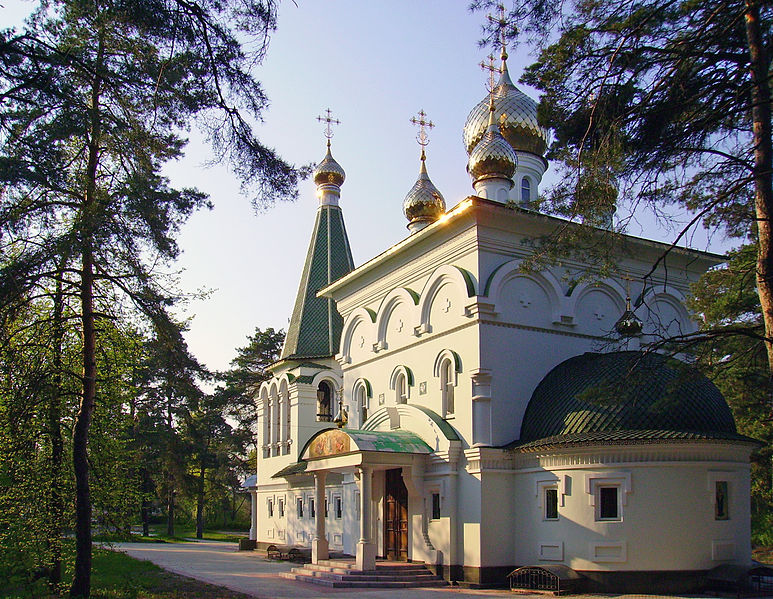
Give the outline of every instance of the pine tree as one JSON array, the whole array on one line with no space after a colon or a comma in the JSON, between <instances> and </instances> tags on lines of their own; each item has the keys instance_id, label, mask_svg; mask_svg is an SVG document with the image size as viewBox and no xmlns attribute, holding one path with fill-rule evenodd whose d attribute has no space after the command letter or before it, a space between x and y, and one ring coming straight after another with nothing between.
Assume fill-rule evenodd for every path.
<instances>
[{"instance_id":1,"label":"pine tree","mask_svg":"<svg viewBox=\"0 0 773 599\"><path fill-rule=\"evenodd\" d=\"M754 244L757 249L755 275L761 310L768 367L769 393L773 398L773 270L773 146L771 139L770 60L772 5L760 0L606 0L559 2L548 0L516 0L501 19L492 19L486 29L487 40L496 41L503 32L511 39L525 39L538 47L538 59L526 72L522 80L544 91L539 108L540 120L553 128L554 138L548 156L562 167L561 182L547 195L544 209L595 225L610 203L636 208L646 204L662 215L672 204L688 208L695 215L692 224L700 223ZM495 1L477 0L473 9L495 8ZM675 246L689 233L689 226L674 236Z\"/></svg>"},{"instance_id":2,"label":"pine tree","mask_svg":"<svg viewBox=\"0 0 773 599\"><path fill-rule=\"evenodd\" d=\"M203 129L218 157L229 161L257 204L294 196L299 172L254 138L248 119L259 117L267 99L249 69L264 56L269 34L276 25L276 3L272 0L79 0L42 2L22 31L0 31L0 303L0 310L34 298L41 288L51 288L61 268L76 289L78 326L82 339L81 392L72 446L76 488L76 564L71 596L89 596L91 557L91 495L88 446L89 432L99 390L100 320L111 315L99 312L97 305L135 310L160 330L169 328L168 308L174 300L158 269L178 255L174 234L193 211L208 204L204 195L193 189L173 189L160 172L165 162L182 157L185 141L180 135L194 121Z\"/></svg>"}]
</instances>

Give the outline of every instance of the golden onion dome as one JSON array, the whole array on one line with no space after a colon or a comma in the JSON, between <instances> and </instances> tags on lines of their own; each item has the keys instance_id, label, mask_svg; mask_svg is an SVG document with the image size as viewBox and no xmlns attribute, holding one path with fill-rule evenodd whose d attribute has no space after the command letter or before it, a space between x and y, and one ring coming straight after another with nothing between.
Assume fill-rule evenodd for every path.
<instances>
[{"instance_id":1,"label":"golden onion dome","mask_svg":"<svg viewBox=\"0 0 773 599\"><path fill-rule=\"evenodd\" d=\"M494 120L495 111L489 109L489 117L487 129L482 137L470 154L467 169L474 181L493 178L513 179L517 164L517 156L514 150L500 132Z\"/></svg>"},{"instance_id":2,"label":"golden onion dome","mask_svg":"<svg viewBox=\"0 0 773 599\"><path fill-rule=\"evenodd\" d=\"M521 151L543 156L546 150L548 141L548 131L539 125L537 118L537 103L517 88L510 78L505 60L503 60L501 77L493 92L495 108L495 120L500 123L501 133L514 150ZM488 97L478 103L469 114L463 130L463 139L466 151L470 154L486 133L489 114Z\"/></svg>"},{"instance_id":3,"label":"golden onion dome","mask_svg":"<svg viewBox=\"0 0 773 599\"><path fill-rule=\"evenodd\" d=\"M328 141L326 157L316 166L313 175L313 179L316 185L331 184L341 186L345 179L345 172L340 165L332 156L330 148L330 142Z\"/></svg>"},{"instance_id":4,"label":"golden onion dome","mask_svg":"<svg viewBox=\"0 0 773 599\"><path fill-rule=\"evenodd\" d=\"M404 214L411 224L434 222L445 213L446 205L442 195L429 178L425 163L425 156L422 151L420 174L416 182L406 196L403 205Z\"/></svg>"}]
</instances>

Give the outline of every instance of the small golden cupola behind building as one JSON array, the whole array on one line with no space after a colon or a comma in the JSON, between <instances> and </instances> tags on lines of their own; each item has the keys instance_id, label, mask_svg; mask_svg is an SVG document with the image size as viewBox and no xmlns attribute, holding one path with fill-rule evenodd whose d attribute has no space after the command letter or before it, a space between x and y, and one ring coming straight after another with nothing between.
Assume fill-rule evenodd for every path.
<instances>
[{"instance_id":1,"label":"small golden cupola behind building","mask_svg":"<svg viewBox=\"0 0 773 599\"><path fill-rule=\"evenodd\" d=\"M429 142L427 130L435 127L431 120L427 120L425 112L421 109L416 117L411 118L411 122L420 128L417 140L421 148L421 166L418 178L406 196L403 203L403 211L409 222L407 226L411 233L415 233L436 221L445 213L446 207L445 201L442 195L429 178L426 166L426 156L425 149Z\"/></svg>"}]
</instances>

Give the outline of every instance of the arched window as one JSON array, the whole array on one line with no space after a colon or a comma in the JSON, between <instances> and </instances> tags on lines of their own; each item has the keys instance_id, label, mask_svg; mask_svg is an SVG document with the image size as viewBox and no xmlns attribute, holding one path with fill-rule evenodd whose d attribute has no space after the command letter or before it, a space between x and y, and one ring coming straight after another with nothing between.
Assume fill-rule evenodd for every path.
<instances>
[{"instance_id":1,"label":"arched window","mask_svg":"<svg viewBox=\"0 0 773 599\"><path fill-rule=\"evenodd\" d=\"M359 420L360 426L367 420L368 414L368 401L367 390L365 385L361 385L357 388L356 399L357 405L359 413Z\"/></svg>"},{"instance_id":2,"label":"arched window","mask_svg":"<svg viewBox=\"0 0 773 599\"><path fill-rule=\"evenodd\" d=\"M277 394L275 389L271 394L270 399L271 422L272 426L271 439L272 455L278 455L280 450L281 435L281 421L279 396Z\"/></svg>"},{"instance_id":3,"label":"arched window","mask_svg":"<svg viewBox=\"0 0 773 599\"><path fill-rule=\"evenodd\" d=\"M395 368L390 378L390 389L394 390L395 394L395 404L406 404L410 396L410 388L414 383L413 375L410 369L403 365L401 365Z\"/></svg>"},{"instance_id":4,"label":"arched window","mask_svg":"<svg viewBox=\"0 0 773 599\"><path fill-rule=\"evenodd\" d=\"M408 399L407 388L407 381L406 377L404 373L399 373L396 379L395 384L395 396L397 404L406 404Z\"/></svg>"},{"instance_id":5,"label":"arched window","mask_svg":"<svg viewBox=\"0 0 773 599\"><path fill-rule=\"evenodd\" d=\"M271 431L271 413L268 395L265 392L261 400L263 412L263 436L262 440L263 450L263 457L270 457L270 445L271 441L270 437Z\"/></svg>"},{"instance_id":6,"label":"arched window","mask_svg":"<svg viewBox=\"0 0 773 599\"><path fill-rule=\"evenodd\" d=\"M290 445L292 431L291 424L291 416L290 399L288 394L285 399L286 411L286 430L287 432L285 440L286 442L286 453L289 453L289 449Z\"/></svg>"},{"instance_id":7,"label":"arched window","mask_svg":"<svg viewBox=\"0 0 773 599\"><path fill-rule=\"evenodd\" d=\"M317 421L326 422L332 421L332 391L330 386L327 382L323 381L319 383L317 394Z\"/></svg>"},{"instance_id":8,"label":"arched window","mask_svg":"<svg viewBox=\"0 0 773 599\"><path fill-rule=\"evenodd\" d=\"M521 202L525 204L529 203L531 199L531 187L529 179L523 176L521 183Z\"/></svg>"},{"instance_id":9,"label":"arched window","mask_svg":"<svg viewBox=\"0 0 773 599\"><path fill-rule=\"evenodd\" d=\"M455 388L458 382L458 375L462 370L460 356L455 352L449 349L445 349L436 356L433 371L434 376L438 378L440 383L440 397L441 399L440 412L443 418L449 417L453 417L455 412Z\"/></svg>"},{"instance_id":10,"label":"arched window","mask_svg":"<svg viewBox=\"0 0 773 599\"><path fill-rule=\"evenodd\" d=\"M441 386L442 408L443 416L453 415L455 410L454 400L455 380L455 368L452 359L444 359L441 364L440 372L441 378Z\"/></svg>"},{"instance_id":11,"label":"arched window","mask_svg":"<svg viewBox=\"0 0 773 599\"><path fill-rule=\"evenodd\" d=\"M282 433L280 441L283 449L282 453L286 454L289 453L291 430L291 419L290 400L287 387L283 384L280 390L279 398L280 404L280 413L282 421Z\"/></svg>"}]
</instances>

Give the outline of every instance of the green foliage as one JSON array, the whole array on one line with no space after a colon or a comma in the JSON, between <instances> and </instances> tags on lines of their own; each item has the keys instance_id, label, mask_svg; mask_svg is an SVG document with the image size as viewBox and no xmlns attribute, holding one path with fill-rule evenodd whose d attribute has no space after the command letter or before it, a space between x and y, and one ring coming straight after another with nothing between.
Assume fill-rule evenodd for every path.
<instances>
[{"instance_id":1,"label":"green foliage","mask_svg":"<svg viewBox=\"0 0 773 599\"><path fill-rule=\"evenodd\" d=\"M254 334L248 337L248 345L237 349L237 356L232 360L230 370L220 374L221 385L217 392L223 396L223 401L228 405L228 415L239 423L238 432L245 447L255 439L257 420L257 406L253 395L262 382L270 378L268 367L278 359L286 336L283 330L276 331L271 327L264 331L257 327Z\"/></svg>"},{"instance_id":2,"label":"green foliage","mask_svg":"<svg viewBox=\"0 0 773 599\"><path fill-rule=\"evenodd\" d=\"M707 272L693 288L694 296L689 306L702 320L702 328L711 335L698 347L699 364L721 390L732 409L739 432L762 442L763 446L752 454L751 471L752 529L754 544L773 545L773 490L771 486L773 450L773 431L770 426L771 410L767 393L768 367L766 351L762 338L763 328L759 300L755 286L756 247L750 243L730 253L728 263L720 268Z\"/></svg>"},{"instance_id":3,"label":"green foliage","mask_svg":"<svg viewBox=\"0 0 773 599\"><path fill-rule=\"evenodd\" d=\"M763 190L756 182L752 114L754 85L746 23L747 11L758 8L763 50L770 65L770 31L773 8L769 3L734 0L720 4L709 0L607 0L556 2L549 0L515 0L504 15L502 31L512 43L530 42L538 57L521 79L543 92L537 113L542 124L553 129L553 140L547 156L559 170L558 182L541 198L541 209L602 230L562 227L540 245L533 260L560 261L564 256L580 254L606 271L613 270L621 241L609 227L608 217L617 208L618 230L623 231L645 206L673 233L675 242L683 241L691 227L699 223L750 241L756 236L755 192ZM693 210L694 219L681 231L670 217L677 208ZM496 44L501 33L499 20L486 23L484 43ZM474 0L473 10L496 10L495 0ZM761 127L770 126L770 121L757 123Z\"/></svg>"},{"instance_id":4,"label":"green foliage","mask_svg":"<svg viewBox=\"0 0 773 599\"><path fill-rule=\"evenodd\" d=\"M92 589L91 596L97 599L248 599L245 595L195 580L170 573L147 561L135 559L122 553L105 549L96 549L94 555ZM44 584L16 584L4 585L2 596L8 599L47 599L55 597L49 594ZM68 558L72 558L73 545L69 542L65 547ZM5 579L4 564L0 564L0 579Z\"/></svg>"},{"instance_id":5,"label":"green foliage","mask_svg":"<svg viewBox=\"0 0 773 599\"><path fill-rule=\"evenodd\" d=\"M152 419L158 410L137 410L131 364L138 362L136 345L121 327L129 320L141 320L173 354L182 355L180 330L167 311L180 296L167 270L179 252L175 236L192 211L210 205L205 195L192 188L173 188L162 174L165 163L183 156L186 131L194 122L203 130L219 159L228 161L258 205L294 197L301 172L285 162L256 138L248 122L258 120L268 100L249 70L263 57L268 39L276 24L275 0L154 0L148 1L78 0L40 2L22 30L0 30L0 322L12 342L31 330L28 345L37 351L28 364L50 369L49 376L24 376L25 394L17 394L18 381L7 376L8 427L20 426L17 458L43 455L47 436L51 449L47 468L22 474L8 464L14 483L36 476L40 487L50 490L55 525L44 527L48 547L60 545L64 486L46 484L61 479L63 424L76 413L71 453L75 485L76 574L71 594L88 596L92 514L109 527L122 528L133 506L148 499L153 482L135 452L142 447L134 417ZM176 395L195 395L199 389L180 389L186 380L174 380L168 369L160 392L175 388ZM176 435L166 436L167 472L172 470ZM61 362L71 348L80 349L80 368ZM171 399L165 396L166 428L172 429ZM167 475L167 491L174 498L175 476Z\"/></svg>"}]
</instances>

